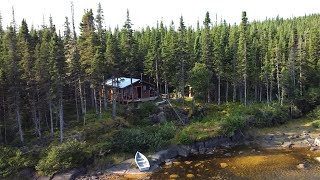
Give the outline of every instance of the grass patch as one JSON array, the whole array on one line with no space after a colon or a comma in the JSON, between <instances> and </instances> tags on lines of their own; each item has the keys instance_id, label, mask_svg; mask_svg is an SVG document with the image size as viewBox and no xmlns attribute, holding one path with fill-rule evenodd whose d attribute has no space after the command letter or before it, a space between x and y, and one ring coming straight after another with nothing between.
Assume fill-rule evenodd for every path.
<instances>
[{"instance_id":1,"label":"grass patch","mask_svg":"<svg viewBox=\"0 0 320 180\"><path fill-rule=\"evenodd\" d=\"M290 119L287 111L287 107L276 104L272 104L268 105L264 104L254 104L246 106L236 103L228 103L230 104L216 105L211 104L201 107L204 115L202 116L193 118L193 122L190 124L184 127L176 134L175 139L175 143L182 144L191 143L195 141L201 141L218 136L219 135L232 136L238 129L242 129L248 126L257 127L267 127L272 126L283 123Z\"/></svg>"},{"instance_id":2,"label":"grass patch","mask_svg":"<svg viewBox=\"0 0 320 180\"><path fill-rule=\"evenodd\" d=\"M113 151L133 153L137 151L146 151L155 150L163 146L170 144L170 140L174 137L175 133L175 125L172 123L166 123L162 125L160 123L159 125L142 127L128 128L121 129L115 133L114 137L112 141L112 145Z\"/></svg>"},{"instance_id":3,"label":"grass patch","mask_svg":"<svg viewBox=\"0 0 320 180\"><path fill-rule=\"evenodd\" d=\"M196 141L201 141L206 139L210 137L218 136L221 130L221 127L218 121L209 121L205 122L195 122L191 124L186 126L187 127L182 128L182 130L176 134L175 138L175 142L179 144L188 144L192 143Z\"/></svg>"}]
</instances>

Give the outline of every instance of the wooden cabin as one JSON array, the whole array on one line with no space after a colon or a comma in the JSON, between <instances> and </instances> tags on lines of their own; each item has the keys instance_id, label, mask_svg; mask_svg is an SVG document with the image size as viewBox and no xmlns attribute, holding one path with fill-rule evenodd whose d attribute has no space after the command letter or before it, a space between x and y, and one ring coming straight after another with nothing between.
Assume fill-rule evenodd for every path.
<instances>
[{"instance_id":1,"label":"wooden cabin","mask_svg":"<svg viewBox=\"0 0 320 180\"><path fill-rule=\"evenodd\" d=\"M158 96L156 92L156 90L155 85L152 84L148 82L142 81L140 79L123 77L118 77L120 78L113 79L109 79L105 81L105 85L109 87L108 93L108 97L111 101L113 95L115 95L116 100L120 102L127 103L135 101L136 102L155 100ZM131 90L133 90L133 94L132 95ZM132 82L132 87L131 84L131 80ZM116 93L112 92L115 91Z\"/></svg>"}]
</instances>

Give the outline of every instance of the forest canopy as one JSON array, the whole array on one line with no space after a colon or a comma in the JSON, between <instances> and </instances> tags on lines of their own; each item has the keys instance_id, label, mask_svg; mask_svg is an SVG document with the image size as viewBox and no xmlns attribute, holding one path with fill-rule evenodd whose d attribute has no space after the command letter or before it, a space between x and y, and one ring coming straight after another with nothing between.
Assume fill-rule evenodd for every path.
<instances>
[{"instance_id":1,"label":"forest canopy","mask_svg":"<svg viewBox=\"0 0 320 180\"><path fill-rule=\"evenodd\" d=\"M275 101L281 104L290 103L293 99L307 95L309 91L320 87L319 71L320 67L320 20L320 14L285 19L278 17L261 21L250 21L245 11L241 16L241 24L229 24L225 21L212 22L209 12L205 13L204 20L198 23L196 27L186 26L182 15L179 24L172 24L165 26L161 20L156 27L148 26L139 30L134 30L128 9L126 16L126 21L122 25L112 30L105 28L103 24L104 20L103 10L100 3L96 14L91 10L86 10L82 17L80 25L80 34L76 34L74 19L69 20L66 16L63 32L57 31L53 19L49 17L49 23L38 29L28 26L26 18L19 23L15 22L14 15L11 24L6 28L2 27L2 18L0 18L0 143L25 142L25 136L32 136L41 137L45 132L53 135L59 130L60 142L64 139L63 135L64 123L69 120L64 118L66 110L77 113L77 120L85 126L87 109L94 109L98 115L107 108L106 89L100 85L105 79L125 76L130 77L140 78L141 74L155 84L159 93L175 93L178 98L184 98L187 86L194 86L193 90L197 99L203 102L213 103L240 102L246 105L255 102L265 102L269 103Z\"/></svg>"}]
</instances>

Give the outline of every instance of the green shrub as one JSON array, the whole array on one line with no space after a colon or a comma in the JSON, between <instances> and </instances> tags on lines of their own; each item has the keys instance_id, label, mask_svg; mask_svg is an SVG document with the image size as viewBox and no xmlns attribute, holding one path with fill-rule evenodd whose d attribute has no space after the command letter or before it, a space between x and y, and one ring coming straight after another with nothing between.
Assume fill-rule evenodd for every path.
<instances>
[{"instance_id":1,"label":"green shrub","mask_svg":"<svg viewBox=\"0 0 320 180\"><path fill-rule=\"evenodd\" d=\"M143 127L139 127L132 129L122 129L115 133L112 143L113 151L122 152L134 152L138 150L141 151L155 150L156 149L167 144L174 136L175 132L175 125L172 123L166 123L163 125L151 126Z\"/></svg>"},{"instance_id":2,"label":"green shrub","mask_svg":"<svg viewBox=\"0 0 320 180\"><path fill-rule=\"evenodd\" d=\"M22 154L22 153L19 149L11 147L0 147L0 178L2 178L14 173L15 173L20 169L24 167L28 167L28 166L32 165L32 161L27 156Z\"/></svg>"},{"instance_id":3,"label":"green shrub","mask_svg":"<svg viewBox=\"0 0 320 180\"><path fill-rule=\"evenodd\" d=\"M312 105L315 106L320 104L320 88L310 88L307 92L305 98L306 96L307 101Z\"/></svg>"},{"instance_id":4,"label":"green shrub","mask_svg":"<svg viewBox=\"0 0 320 180\"><path fill-rule=\"evenodd\" d=\"M132 124L137 125L145 125L149 123L150 122L148 118L151 114L155 113L156 109L154 102L145 102L140 104L140 108L134 109L131 110L128 116L128 119Z\"/></svg>"},{"instance_id":5,"label":"green shrub","mask_svg":"<svg viewBox=\"0 0 320 180\"><path fill-rule=\"evenodd\" d=\"M176 143L186 144L191 143L195 141L200 141L220 135L232 136L239 129L247 127L248 125L252 127L262 127L271 126L283 123L289 119L288 112L288 107L277 104L272 104L268 105L262 104L256 104L245 106L243 104L234 103L219 105L206 105L206 113L200 113L199 117L193 117L193 123L189 124L182 128L182 129L175 137Z\"/></svg>"},{"instance_id":6,"label":"green shrub","mask_svg":"<svg viewBox=\"0 0 320 180\"><path fill-rule=\"evenodd\" d=\"M320 128L320 120L315 120L317 121L312 122L312 126L315 128Z\"/></svg>"},{"instance_id":7,"label":"green shrub","mask_svg":"<svg viewBox=\"0 0 320 180\"><path fill-rule=\"evenodd\" d=\"M180 144L189 144L193 143L195 139L191 136L190 135L186 129L183 130L176 135L176 139L175 137L177 143Z\"/></svg>"},{"instance_id":8,"label":"green shrub","mask_svg":"<svg viewBox=\"0 0 320 180\"><path fill-rule=\"evenodd\" d=\"M175 138L175 142L178 144L188 144L192 143L196 141L200 141L205 140L209 138L217 136L220 132L222 130L220 129L221 127L218 121L207 121L205 122L194 122L184 127L183 128L181 131L176 134Z\"/></svg>"},{"instance_id":9,"label":"green shrub","mask_svg":"<svg viewBox=\"0 0 320 180\"><path fill-rule=\"evenodd\" d=\"M260 105L260 107L255 107L251 114L252 115L254 116L256 120L255 125L257 127L268 127L280 124L282 124L289 119L287 108L288 107L283 107L277 104L274 104L270 105Z\"/></svg>"},{"instance_id":10,"label":"green shrub","mask_svg":"<svg viewBox=\"0 0 320 180\"><path fill-rule=\"evenodd\" d=\"M230 136L234 135L235 131L244 127L246 123L246 119L247 119L245 115L244 114L236 113L229 116L227 116L221 120L221 133L225 135Z\"/></svg>"},{"instance_id":11,"label":"green shrub","mask_svg":"<svg viewBox=\"0 0 320 180\"><path fill-rule=\"evenodd\" d=\"M36 168L39 172L42 175L48 175L50 176L59 171L63 171L70 168L77 167L83 164L90 156L89 152L86 151L86 143L84 142L73 141L69 141L64 143L54 146L56 145L51 145L48 150L45 156L41 159L40 160L36 167Z\"/></svg>"},{"instance_id":12,"label":"green shrub","mask_svg":"<svg viewBox=\"0 0 320 180\"><path fill-rule=\"evenodd\" d=\"M311 114L312 114L314 118L320 118L320 106L319 106L313 110Z\"/></svg>"},{"instance_id":13,"label":"green shrub","mask_svg":"<svg viewBox=\"0 0 320 180\"><path fill-rule=\"evenodd\" d=\"M148 116L156 110L156 108L155 103L151 101L152 102L146 102L142 103L139 109L141 114L141 115Z\"/></svg>"},{"instance_id":14,"label":"green shrub","mask_svg":"<svg viewBox=\"0 0 320 180\"><path fill-rule=\"evenodd\" d=\"M99 156L102 154L103 155L110 152L112 148L112 143L109 141L104 141L100 142L97 142L89 147L88 148L90 151L91 152L96 155Z\"/></svg>"}]
</instances>

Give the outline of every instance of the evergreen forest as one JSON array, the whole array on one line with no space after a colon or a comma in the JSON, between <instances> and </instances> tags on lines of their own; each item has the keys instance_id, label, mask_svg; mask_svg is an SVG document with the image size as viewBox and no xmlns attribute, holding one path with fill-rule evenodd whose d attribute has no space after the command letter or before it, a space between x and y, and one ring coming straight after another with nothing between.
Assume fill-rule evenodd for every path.
<instances>
[{"instance_id":1,"label":"evergreen forest","mask_svg":"<svg viewBox=\"0 0 320 180\"><path fill-rule=\"evenodd\" d=\"M106 113L112 112L111 121L123 121L118 118L116 102L107 100L108 88L102 84L106 79L122 77L141 78L156 85L158 94L174 94L174 98L185 104L191 86L195 102L202 104L213 104L220 106L231 103L244 107L259 103L267 105L276 103L279 107L293 104L295 100L309 97L320 90L320 14L315 14L286 19L279 17L272 18L261 21L250 20L250 14L239 14L240 24L231 24L222 19L212 18L208 12L204 13L203 19L195 26L186 26L182 15L178 24L165 25L160 19L155 27L146 26L136 31L128 9L125 22L119 22L119 26L113 29L104 27L105 17L100 3L95 13L92 9L85 10L80 25L74 23L74 17L65 19L63 32L56 29L52 16L39 28L28 25L28 18L16 23L13 9L11 22L6 28L2 23L2 19L0 14L0 145L21 147L37 139L39 141L48 137L55 137L59 144L66 141L65 130L72 127L86 128L92 115L98 121L103 121ZM81 27L78 35L76 27Z\"/></svg>"}]
</instances>

